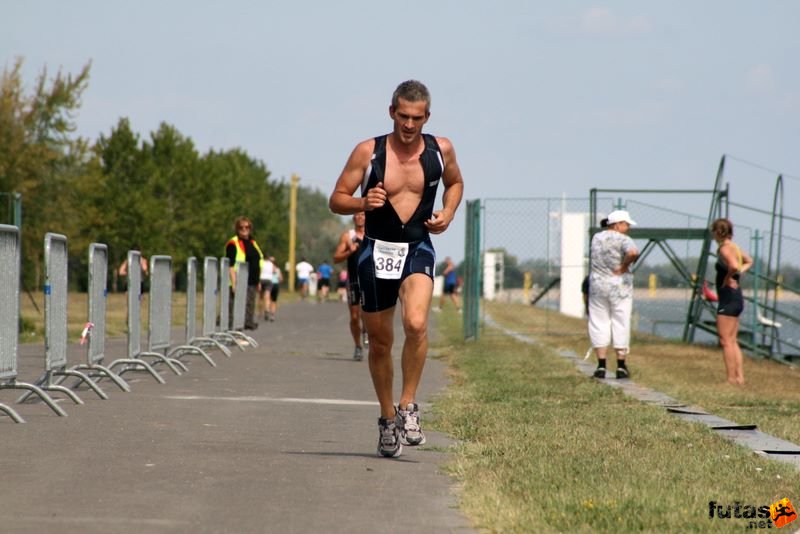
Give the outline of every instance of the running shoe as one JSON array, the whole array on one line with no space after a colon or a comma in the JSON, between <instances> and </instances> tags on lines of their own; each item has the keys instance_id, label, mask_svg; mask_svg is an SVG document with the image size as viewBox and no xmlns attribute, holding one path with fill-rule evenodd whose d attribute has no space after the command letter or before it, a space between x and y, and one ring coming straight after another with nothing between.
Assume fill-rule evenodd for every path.
<instances>
[{"instance_id":1,"label":"running shoe","mask_svg":"<svg viewBox=\"0 0 800 534\"><path fill-rule=\"evenodd\" d=\"M401 443L410 446L416 446L424 444L427 441L419 423L419 408L417 403L409 403L404 411L398 406L395 418L396 425L399 429Z\"/></svg>"},{"instance_id":2,"label":"running shoe","mask_svg":"<svg viewBox=\"0 0 800 534\"><path fill-rule=\"evenodd\" d=\"M369 345L369 337L366 331L363 331L362 334L362 343L364 347L368 347Z\"/></svg>"},{"instance_id":3,"label":"running shoe","mask_svg":"<svg viewBox=\"0 0 800 534\"><path fill-rule=\"evenodd\" d=\"M363 349L360 347L355 347L354 353L353 355L353 359L357 361L361 361L363 358Z\"/></svg>"},{"instance_id":4,"label":"running shoe","mask_svg":"<svg viewBox=\"0 0 800 534\"><path fill-rule=\"evenodd\" d=\"M402 451L402 445L400 441L397 427L394 419L385 419L381 417L378 419L379 437L377 450L379 454L385 457L397 457L401 455Z\"/></svg>"},{"instance_id":5,"label":"running shoe","mask_svg":"<svg viewBox=\"0 0 800 534\"><path fill-rule=\"evenodd\" d=\"M617 368L616 373L616 378L619 379L626 379L630 378L630 374L627 368L621 367L623 368Z\"/></svg>"},{"instance_id":6,"label":"running shoe","mask_svg":"<svg viewBox=\"0 0 800 534\"><path fill-rule=\"evenodd\" d=\"M606 376L606 369L603 367L598 367L594 372L593 377L596 378L604 379Z\"/></svg>"}]
</instances>

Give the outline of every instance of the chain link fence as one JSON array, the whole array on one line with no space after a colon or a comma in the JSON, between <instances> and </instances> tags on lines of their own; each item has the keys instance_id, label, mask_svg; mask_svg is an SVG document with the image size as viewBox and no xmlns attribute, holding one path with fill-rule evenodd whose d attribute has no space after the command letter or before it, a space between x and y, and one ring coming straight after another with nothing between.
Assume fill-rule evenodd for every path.
<instances>
[{"instance_id":1,"label":"chain link fence","mask_svg":"<svg viewBox=\"0 0 800 534\"><path fill-rule=\"evenodd\" d=\"M489 198L468 204L465 279L465 337L495 334L487 325L487 304L513 303L531 305L544 312L544 319L520 334L570 335L564 316L582 317L584 313L580 283L588 273L588 252L591 235L600 230L600 220L613 209L627 209L637 224L630 233L642 253L634 268L635 290L632 324L633 330L669 339L716 344L714 303L705 301L698 319L690 309L699 301L704 284L713 292L716 246L707 230L712 218L728 217L735 223L737 244L749 251L757 264L742 282L747 302L741 321L741 338L756 352L763 351L789 361L800 338L800 292L800 239L791 236L800 234L800 221L785 214L777 200L764 208L728 201L730 185L707 190L594 190L589 198ZM470 305L471 297L485 305ZM696 322L705 328L689 328Z\"/></svg>"},{"instance_id":2,"label":"chain link fence","mask_svg":"<svg viewBox=\"0 0 800 534\"><path fill-rule=\"evenodd\" d=\"M646 253L635 267L636 290L633 323L637 330L669 338L681 338L691 296L691 284L687 277L694 267L703 242L693 238L706 226L707 215L689 213L664 206L681 205L681 198L669 203L657 197L664 195L638 193L635 199L609 196L595 197L594 222L590 198L485 199L481 201L480 242L480 294L483 299L494 302L523 303L535 306L546 313L540 332L560 334L564 323L562 313L576 317L584 316L582 281L588 273L588 253L591 233L599 229L600 219L615 209L627 209L638 223L637 228L668 228L675 231L675 237L666 238L647 248L648 239L636 239L638 247ZM486 322L485 308L478 312L479 325ZM697 192L683 192L684 196L696 196ZM492 332L480 327L482 335ZM537 330L519 333L536 334Z\"/></svg>"}]
</instances>

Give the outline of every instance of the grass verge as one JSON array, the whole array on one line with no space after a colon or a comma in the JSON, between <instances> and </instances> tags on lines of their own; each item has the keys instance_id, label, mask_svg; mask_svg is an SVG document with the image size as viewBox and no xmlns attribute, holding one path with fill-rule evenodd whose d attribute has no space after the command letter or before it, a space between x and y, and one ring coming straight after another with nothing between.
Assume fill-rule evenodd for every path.
<instances>
[{"instance_id":1,"label":"grass verge","mask_svg":"<svg viewBox=\"0 0 800 534\"><path fill-rule=\"evenodd\" d=\"M662 410L625 397L621 392L581 375L570 362L555 354L554 349L568 348L583 353L587 344L583 321L575 321L574 336L535 335L540 343L532 346L502 335L482 336L479 341L466 343L461 340L460 317L452 313L440 314L438 351L447 361L452 373L451 387L434 402L435 428L456 438L452 461L445 467L461 483L460 506L475 526L492 532L617 532L640 531L665 532L723 532L748 527L750 518L709 518L709 502L766 506L786 497L793 501L799 498L800 473L791 465L770 461L729 442L703 426L685 423ZM636 381L681 398L695 392L700 400L714 397L704 389L720 390L721 363L718 354L705 374L682 372L668 380L659 376L664 352L671 355L684 349L682 345L635 340L631 365ZM505 305L489 311L497 321L520 330L535 331L538 309ZM726 398L751 398L747 407L753 417L765 416L785 399L772 399L773 409L752 401L757 397L755 376L745 388L731 389ZM643 352L653 350L646 365ZM745 370L757 375L752 363ZM657 383L645 383L659 375Z\"/></svg>"},{"instance_id":2,"label":"grass verge","mask_svg":"<svg viewBox=\"0 0 800 534\"><path fill-rule=\"evenodd\" d=\"M44 339L44 294L31 295L23 295L20 301L20 311L22 327L19 339L20 343L42 343ZM127 335L127 293L108 293L106 304L106 337L118 337ZM70 341L78 341L88 317L88 293L69 292L67 300L67 317L68 337ZM171 303L171 326L182 326L186 324L186 294L181 292L173 292ZM141 299L141 329L143 334L147 332L149 325L148 319L150 293L144 293ZM202 322L202 308L203 296L202 292L197 295L196 306L197 328L199 334ZM299 294L283 291L280 295L280 303L299 301Z\"/></svg>"}]
</instances>

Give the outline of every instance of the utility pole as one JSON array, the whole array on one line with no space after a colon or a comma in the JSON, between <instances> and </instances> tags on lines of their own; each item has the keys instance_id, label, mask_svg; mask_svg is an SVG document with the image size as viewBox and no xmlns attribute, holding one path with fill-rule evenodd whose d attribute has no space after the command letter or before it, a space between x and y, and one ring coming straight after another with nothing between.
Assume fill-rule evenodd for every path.
<instances>
[{"instance_id":1,"label":"utility pole","mask_svg":"<svg viewBox=\"0 0 800 534\"><path fill-rule=\"evenodd\" d=\"M288 278L288 290L293 293L295 290L295 268L296 260L295 251L296 247L297 203L297 190L300 177L295 174L291 177L290 200L289 249L288 264L286 267Z\"/></svg>"}]
</instances>

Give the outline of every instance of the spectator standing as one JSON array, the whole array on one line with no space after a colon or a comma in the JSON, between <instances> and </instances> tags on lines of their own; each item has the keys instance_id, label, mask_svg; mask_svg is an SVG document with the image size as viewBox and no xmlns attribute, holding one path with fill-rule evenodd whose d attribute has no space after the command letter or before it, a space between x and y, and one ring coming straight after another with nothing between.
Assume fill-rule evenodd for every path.
<instances>
[{"instance_id":1,"label":"spectator standing","mask_svg":"<svg viewBox=\"0 0 800 534\"><path fill-rule=\"evenodd\" d=\"M589 316L588 327L590 339L598 361L598 365L594 373L595 378L606 378L606 357L609 345L613 343L617 358L616 378L621 379L629 378L630 374L626 364L626 357L629 352L630 336L630 322L633 298L633 274L628 270L638 257L638 251L634 242L627 234L631 226L636 224L625 210L615 210L608 215L608 225L606 230L596 233L591 240L591 258L589 288Z\"/></svg>"},{"instance_id":2,"label":"spectator standing","mask_svg":"<svg viewBox=\"0 0 800 534\"><path fill-rule=\"evenodd\" d=\"M141 283L140 288L140 295L146 293L147 289L146 281L149 275L149 267L148 260L140 252ZM120 265L118 269L118 273L119 277L126 281L125 284L127 289L128 263L127 253L125 258ZM140 251L140 247L138 245L134 245L130 250Z\"/></svg>"},{"instance_id":3,"label":"spectator standing","mask_svg":"<svg viewBox=\"0 0 800 534\"><path fill-rule=\"evenodd\" d=\"M248 265L248 276L246 301L245 330L255 330L258 325L255 319L256 302L258 295L263 257L263 253L255 240L251 237L253 228L251 220L243 215L235 220L234 226L236 234L226 242L225 253L230 263L230 278L231 282L229 308L229 328L232 328L233 318L233 311L237 274L237 263L245 261Z\"/></svg>"},{"instance_id":4,"label":"spectator standing","mask_svg":"<svg viewBox=\"0 0 800 534\"><path fill-rule=\"evenodd\" d=\"M718 245L717 260L715 264L718 304L716 321L720 345L722 349L728 384L744 385L743 356L738 342L739 318L744 308L744 300L740 284L740 275L748 270L753 264L752 258L733 242L733 226L730 220L721 218L714 221L711 226L711 232Z\"/></svg>"}]
</instances>

